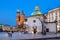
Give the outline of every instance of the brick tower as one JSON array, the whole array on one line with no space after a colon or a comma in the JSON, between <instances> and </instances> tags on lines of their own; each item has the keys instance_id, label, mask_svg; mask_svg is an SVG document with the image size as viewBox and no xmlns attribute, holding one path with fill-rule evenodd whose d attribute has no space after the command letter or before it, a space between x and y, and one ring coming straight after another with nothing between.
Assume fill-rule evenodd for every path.
<instances>
[{"instance_id":1,"label":"brick tower","mask_svg":"<svg viewBox=\"0 0 60 40\"><path fill-rule=\"evenodd\" d=\"M24 15L25 17L23 10L22 13L20 16L20 23L24 23L25 22L25 18Z\"/></svg>"}]
</instances>

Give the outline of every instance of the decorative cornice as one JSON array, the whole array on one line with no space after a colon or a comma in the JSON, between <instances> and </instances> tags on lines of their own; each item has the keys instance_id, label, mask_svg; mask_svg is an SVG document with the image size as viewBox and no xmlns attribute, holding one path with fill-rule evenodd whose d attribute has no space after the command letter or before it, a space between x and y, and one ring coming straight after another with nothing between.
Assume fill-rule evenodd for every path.
<instances>
[{"instance_id":1,"label":"decorative cornice","mask_svg":"<svg viewBox=\"0 0 60 40\"><path fill-rule=\"evenodd\" d=\"M43 14L39 14L41 15L32 15L28 16L28 18L31 17L39 16L43 16Z\"/></svg>"},{"instance_id":2,"label":"decorative cornice","mask_svg":"<svg viewBox=\"0 0 60 40\"><path fill-rule=\"evenodd\" d=\"M60 7L53 9L48 11L48 13L51 13L55 11L60 10Z\"/></svg>"}]
</instances>

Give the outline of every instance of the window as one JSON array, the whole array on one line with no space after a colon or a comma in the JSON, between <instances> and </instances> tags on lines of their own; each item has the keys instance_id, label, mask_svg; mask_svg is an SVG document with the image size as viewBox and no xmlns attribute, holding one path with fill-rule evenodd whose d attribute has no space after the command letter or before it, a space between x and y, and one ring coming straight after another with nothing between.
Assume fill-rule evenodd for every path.
<instances>
[{"instance_id":1,"label":"window","mask_svg":"<svg viewBox=\"0 0 60 40\"><path fill-rule=\"evenodd\" d=\"M33 20L34 24L36 21L37 20Z\"/></svg>"},{"instance_id":2,"label":"window","mask_svg":"<svg viewBox=\"0 0 60 40\"><path fill-rule=\"evenodd\" d=\"M27 19L24 20L27 22Z\"/></svg>"}]
</instances>

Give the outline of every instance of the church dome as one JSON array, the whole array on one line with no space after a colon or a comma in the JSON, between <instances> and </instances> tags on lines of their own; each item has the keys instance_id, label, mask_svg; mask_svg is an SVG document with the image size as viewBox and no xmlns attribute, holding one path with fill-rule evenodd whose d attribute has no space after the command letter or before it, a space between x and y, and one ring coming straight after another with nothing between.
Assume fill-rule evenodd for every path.
<instances>
[{"instance_id":1,"label":"church dome","mask_svg":"<svg viewBox=\"0 0 60 40\"><path fill-rule=\"evenodd\" d=\"M36 15L43 14L39 11L36 11L31 14L32 15Z\"/></svg>"},{"instance_id":2,"label":"church dome","mask_svg":"<svg viewBox=\"0 0 60 40\"><path fill-rule=\"evenodd\" d=\"M42 14L39 10L39 6L35 6L35 12L32 12L31 16L32 15L37 15Z\"/></svg>"}]
</instances>

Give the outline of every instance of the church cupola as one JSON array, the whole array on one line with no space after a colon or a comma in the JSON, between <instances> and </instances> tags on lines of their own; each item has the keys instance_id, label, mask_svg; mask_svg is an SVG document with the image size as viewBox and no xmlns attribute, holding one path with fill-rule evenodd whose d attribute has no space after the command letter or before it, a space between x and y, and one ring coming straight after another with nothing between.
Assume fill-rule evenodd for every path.
<instances>
[{"instance_id":1,"label":"church cupola","mask_svg":"<svg viewBox=\"0 0 60 40\"><path fill-rule=\"evenodd\" d=\"M32 15L38 15L42 14L39 10L39 6L37 4L35 7L35 12L32 12L31 16Z\"/></svg>"}]
</instances>

